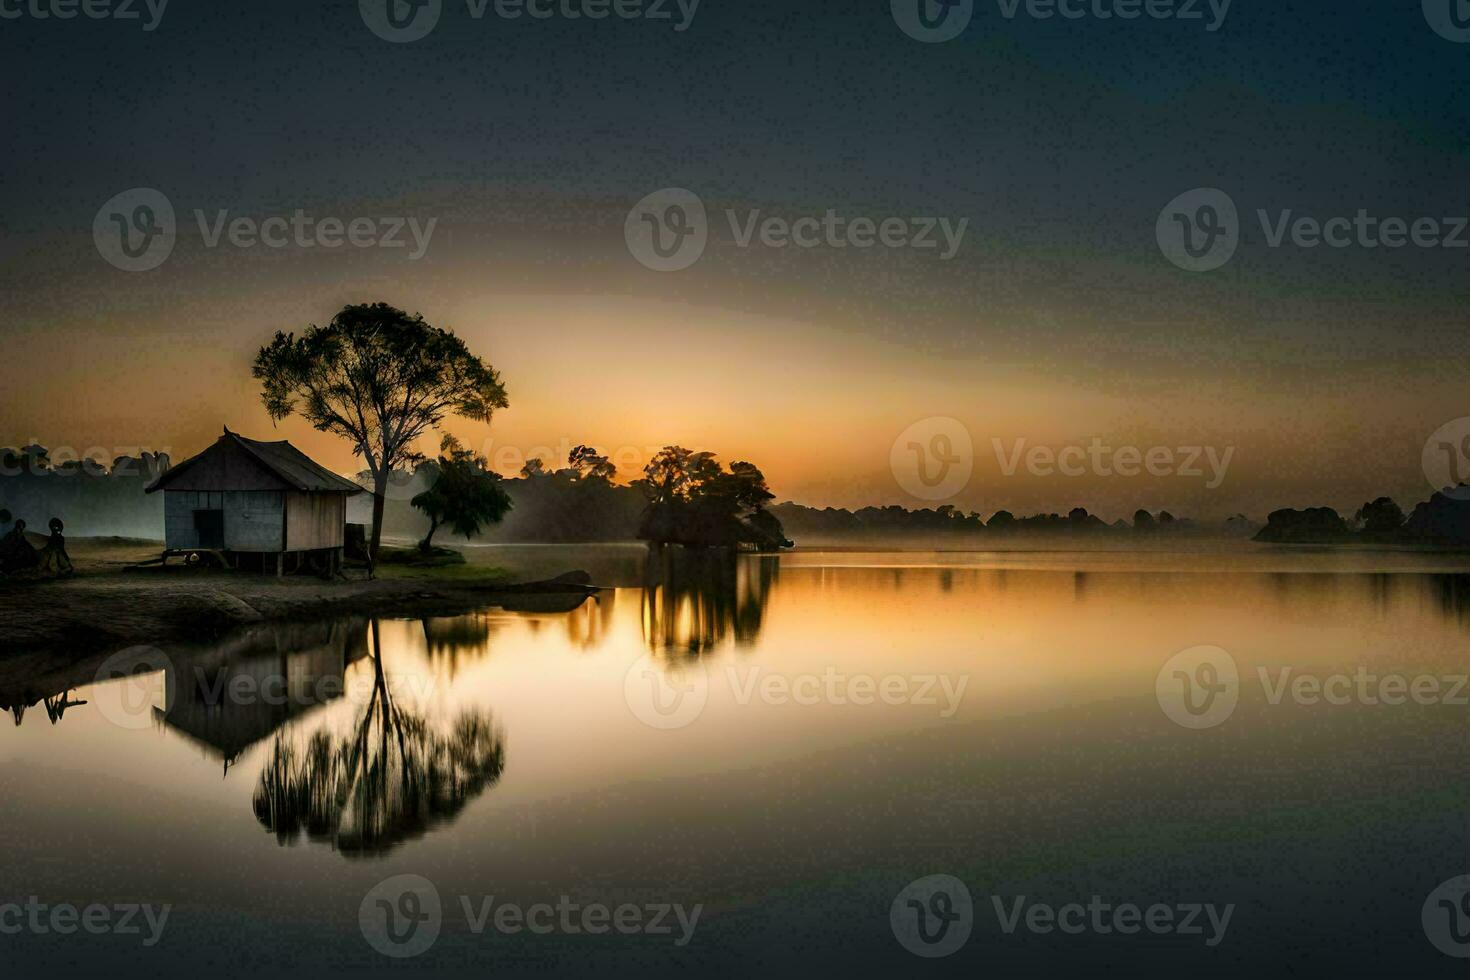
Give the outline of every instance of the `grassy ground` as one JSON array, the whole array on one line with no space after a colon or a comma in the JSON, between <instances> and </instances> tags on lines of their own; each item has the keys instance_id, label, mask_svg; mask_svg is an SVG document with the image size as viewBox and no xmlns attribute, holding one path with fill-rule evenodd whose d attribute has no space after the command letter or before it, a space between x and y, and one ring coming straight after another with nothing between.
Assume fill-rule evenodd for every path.
<instances>
[{"instance_id":1,"label":"grassy ground","mask_svg":"<svg viewBox=\"0 0 1470 980\"><path fill-rule=\"evenodd\" d=\"M481 584L488 585L505 584L515 580L511 569L491 564L468 564L462 552L451 549L436 547L426 555L417 548L398 548L385 546L380 549L379 560L375 573L380 579L393 580L443 581L464 584Z\"/></svg>"}]
</instances>

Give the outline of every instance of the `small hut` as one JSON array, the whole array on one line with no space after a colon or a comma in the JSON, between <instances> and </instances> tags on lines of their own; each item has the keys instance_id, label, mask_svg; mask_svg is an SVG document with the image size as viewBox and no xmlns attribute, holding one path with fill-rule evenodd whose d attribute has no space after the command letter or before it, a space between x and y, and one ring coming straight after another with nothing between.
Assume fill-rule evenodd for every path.
<instances>
[{"instance_id":1,"label":"small hut","mask_svg":"<svg viewBox=\"0 0 1470 980\"><path fill-rule=\"evenodd\" d=\"M347 497L363 491L359 486L319 465L286 441L260 442L227 430L210 448L164 472L146 489L148 493L162 491L165 495L165 562L170 555L216 554L232 567L253 566L280 573L309 566L316 571L333 572L341 566Z\"/></svg>"}]
</instances>

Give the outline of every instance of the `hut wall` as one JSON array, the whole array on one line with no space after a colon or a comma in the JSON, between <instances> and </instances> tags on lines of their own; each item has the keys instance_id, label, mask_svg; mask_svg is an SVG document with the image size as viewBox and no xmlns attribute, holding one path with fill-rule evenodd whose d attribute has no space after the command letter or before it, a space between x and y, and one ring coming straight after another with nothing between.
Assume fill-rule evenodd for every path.
<instances>
[{"instance_id":1,"label":"hut wall","mask_svg":"<svg viewBox=\"0 0 1470 980\"><path fill-rule=\"evenodd\" d=\"M286 551L297 551L343 547L344 542L345 507L346 495L339 493L320 493L288 492L286 496Z\"/></svg>"},{"instance_id":2,"label":"hut wall","mask_svg":"<svg viewBox=\"0 0 1470 980\"><path fill-rule=\"evenodd\" d=\"M227 551L280 553L283 549L285 538L285 493L277 491L227 491L223 493L225 507L225 543Z\"/></svg>"},{"instance_id":3,"label":"hut wall","mask_svg":"<svg viewBox=\"0 0 1470 980\"><path fill-rule=\"evenodd\" d=\"M199 536L196 528L194 514L195 510L224 510L224 494L219 492L187 491L165 491L165 547L171 549L189 549L199 547Z\"/></svg>"}]
</instances>

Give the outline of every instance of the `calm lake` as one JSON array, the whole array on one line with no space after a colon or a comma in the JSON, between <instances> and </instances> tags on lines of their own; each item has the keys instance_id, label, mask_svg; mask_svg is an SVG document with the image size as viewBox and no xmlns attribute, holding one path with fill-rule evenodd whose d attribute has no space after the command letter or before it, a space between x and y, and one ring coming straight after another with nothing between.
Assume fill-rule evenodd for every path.
<instances>
[{"instance_id":1,"label":"calm lake","mask_svg":"<svg viewBox=\"0 0 1470 980\"><path fill-rule=\"evenodd\" d=\"M1277 973L1441 975L1458 965L1434 948L1434 931L1470 929L1470 904L1436 888L1470 870L1470 575L1462 558L1386 553L953 553L814 551L722 562L651 561L636 549L607 549L589 566L577 548L564 561L612 587L573 609L537 596L521 608L418 621L352 619L257 629L206 648L129 650L104 669L129 675L60 692L0 734L1 900L54 927L0 935L10 975L132 972L286 976L818 975L829 972L1009 975L1177 969L1196 976L1232 976L1268 966ZM102 905L113 923L128 905L170 906L162 928L95 934L47 910Z\"/></svg>"}]
</instances>

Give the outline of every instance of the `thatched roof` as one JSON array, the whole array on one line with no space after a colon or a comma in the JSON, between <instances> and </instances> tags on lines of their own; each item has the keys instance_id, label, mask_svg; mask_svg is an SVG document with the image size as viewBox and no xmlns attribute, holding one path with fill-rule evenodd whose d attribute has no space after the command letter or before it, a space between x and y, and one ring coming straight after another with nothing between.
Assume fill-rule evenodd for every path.
<instances>
[{"instance_id":1,"label":"thatched roof","mask_svg":"<svg viewBox=\"0 0 1470 980\"><path fill-rule=\"evenodd\" d=\"M173 490L216 492L238 490L289 490L354 494L362 492L361 487L318 464L287 441L265 442L249 439L232 432L226 428L217 442L203 452L171 468L159 476L145 491Z\"/></svg>"}]
</instances>

